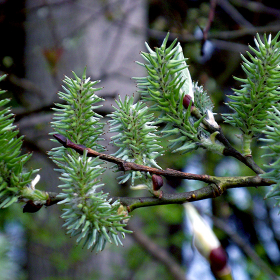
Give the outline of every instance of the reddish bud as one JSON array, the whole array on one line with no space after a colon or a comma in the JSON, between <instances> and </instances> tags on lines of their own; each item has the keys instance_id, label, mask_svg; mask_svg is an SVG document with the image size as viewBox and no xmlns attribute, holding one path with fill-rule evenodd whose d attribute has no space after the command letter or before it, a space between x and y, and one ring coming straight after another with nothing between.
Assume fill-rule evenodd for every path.
<instances>
[{"instance_id":1,"label":"reddish bud","mask_svg":"<svg viewBox=\"0 0 280 280\"><path fill-rule=\"evenodd\" d=\"M189 95L185 95L183 99L183 105L185 109L189 109L188 108L191 102L193 104L192 97ZM193 107L193 105L191 106Z\"/></svg>"},{"instance_id":2,"label":"reddish bud","mask_svg":"<svg viewBox=\"0 0 280 280\"><path fill-rule=\"evenodd\" d=\"M158 191L163 185L163 180L161 176L154 174L152 175L153 189L154 191Z\"/></svg>"},{"instance_id":3,"label":"reddish bud","mask_svg":"<svg viewBox=\"0 0 280 280\"><path fill-rule=\"evenodd\" d=\"M211 266L213 273L220 271L225 268L225 267L227 264L227 256L225 251L221 246L217 248L211 250L209 258Z\"/></svg>"},{"instance_id":4,"label":"reddish bud","mask_svg":"<svg viewBox=\"0 0 280 280\"><path fill-rule=\"evenodd\" d=\"M41 204L36 205L32 200L29 200L25 205L23 208L23 213L34 213L40 210L43 205Z\"/></svg>"}]
</instances>

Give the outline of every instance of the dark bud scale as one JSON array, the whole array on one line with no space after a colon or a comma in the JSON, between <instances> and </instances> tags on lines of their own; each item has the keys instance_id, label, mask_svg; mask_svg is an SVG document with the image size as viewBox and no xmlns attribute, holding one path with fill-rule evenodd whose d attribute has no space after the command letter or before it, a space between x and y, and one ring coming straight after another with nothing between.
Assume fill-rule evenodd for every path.
<instances>
[{"instance_id":1,"label":"dark bud scale","mask_svg":"<svg viewBox=\"0 0 280 280\"><path fill-rule=\"evenodd\" d=\"M153 189L154 191L158 191L163 185L163 180L161 176L154 174L152 175Z\"/></svg>"}]
</instances>

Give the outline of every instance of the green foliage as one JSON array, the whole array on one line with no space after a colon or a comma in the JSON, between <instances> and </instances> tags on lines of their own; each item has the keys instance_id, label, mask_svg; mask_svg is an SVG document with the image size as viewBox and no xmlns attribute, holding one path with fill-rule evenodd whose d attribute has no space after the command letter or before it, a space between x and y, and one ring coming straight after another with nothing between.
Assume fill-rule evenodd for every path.
<instances>
[{"instance_id":1,"label":"green foliage","mask_svg":"<svg viewBox=\"0 0 280 280\"><path fill-rule=\"evenodd\" d=\"M194 98L194 105L199 111L202 115L204 115L208 114L209 111L212 112L214 107L212 102L209 96L202 86L198 86L198 84L197 82L193 84Z\"/></svg>"},{"instance_id":2,"label":"green foliage","mask_svg":"<svg viewBox=\"0 0 280 280\"><path fill-rule=\"evenodd\" d=\"M257 50L249 46L254 55L247 51L250 61L242 55L243 63L242 68L247 76L246 79L235 78L243 83L241 90L234 89L236 95L230 96L233 101L228 104L235 112L232 114L224 114L225 121L238 128L242 131L243 135L244 154L250 157L251 153L250 145L253 137L259 137L262 131L266 137L261 139L267 144L262 148L268 148L272 152L263 156L267 157L271 157L274 163L264 166L270 169L261 177L275 181L270 192L266 196L266 198L273 197L277 199L279 206L280 190L280 144L279 140L280 130L280 117L279 108L280 94L279 89L280 73L280 69L279 65L280 61L280 43L278 40L280 31L272 41L270 34L268 38L264 34L263 42L258 34L255 39Z\"/></svg>"},{"instance_id":3,"label":"green foliage","mask_svg":"<svg viewBox=\"0 0 280 280\"><path fill-rule=\"evenodd\" d=\"M209 149L214 143L209 142L209 135L201 125L203 119L207 114L209 120L212 116L212 105L210 100L207 96L203 89L196 84L193 86L190 74L186 63L180 43L177 44L175 39L167 49L168 34L164 40L161 46L154 51L146 44L149 53L142 52L141 54L147 63L145 64L137 62L140 65L146 68L147 73L147 77L138 78L134 78L137 82L137 86L144 100L152 103L150 109L159 112L157 123L166 123L166 127L162 130L163 136L175 136L170 142L170 148L175 152L187 152L202 147ZM191 113L193 106L189 105L186 109L183 101L185 96L190 96L192 105L198 106L197 111L203 115L198 118L194 117ZM212 150L219 152L222 148L218 147Z\"/></svg>"},{"instance_id":4,"label":"green foliage","mask_svg":"<svg viewBox=\"0 0 280 280\"><path fill-rule=\"evenodd\" d=\"M273 159L273 163L264 166L270 169L267 173L260 175L264 178L270 179L276 182L272 185L272 189L270 191L266 196L266 198L273 197L277 200L277 205L280 205L280 111L273 106L274 113L269 112L269 116L268 120L269 124L266 128L265 134L267 138L261 140L265 141L268 144L262 148L269 148L271 152L263 156L267 157L271 157Z\"/></svg>"},{"instance_id":5,"label":"green foliage","mask_svg":"<svg viewBox=\"0 0 280 280\"><path fill-rule=\"evenodd\" d=\"M160 48L155 48L155 52L146 44L149 53L142 52L141 56L146 60L147 64L137 63L146 68L148 76L141 78L135 78L137 82L137 86L144 100L152 102L151 110L157 111L161 112L158 118L158 123L162 122L167 124L163 131L163 135L166 136L174 135L175 137L171 145L171 148L182 147L182 143L187 143L186 149L194 149L199 141L197 137L197 130L192 126L190 121L191 115L191 108L184 110L183 103L183 99L186 94L193 96L191 77L187 68L186 60L182 54L182 49L179 43L175 46L177 40L174 40L168 48L166 46L168 39L168 35L167 35Z\"/></svg>"},{"instance_id":6,"label":"green foliage","mask_svg":"<svg viewBox=\"0 0 280 280\"><path fill-rule=\"evenodd\" d=\"M268 112L272 112L272 105L273 105L280 100L279 88L280 74L280 69L279 65L280 61L280 54L279 50L280 44L278 40L280 33L280 31L272 41L270 34L268 38L264 34L263 42L258 34L256 35L255 42L257 49L255 49L250 46L249 47L252 53L248 52L249 60L242 55L241 56L243 60L242 68L247 76L245 79L235 78L237 80L243 83L240 89L234 89L235 95L229 96L233 100L227 104L234 110L234 114L224 114L225 121L238 128L243 132L244 154L247 155L251 155L250 146L252 138L258 136L264 129L267 123Z\"/></svg>"},{"instance_id":7,"label":"green foliage","mask_svg":"<svg viewBox=\"0 0 280 280\"><path fill-rule=\"evenodd\" d=\"M122 244L118 234L119 232L124 237L126 231L123 227L125 226L123 213L119 213L120 203L117 201L113 202L108 198L108 194L98 190L103 184L100 183L100 177L105 169L100 166L101 162L98 158L87 158L87 151L82 156L73 150L67 150L63 145L52 149L50 153L54 162L58 165L61 176L62 185L58 186L62 189L62 193L58 196L63 199L60 203L66 206L62 218L66 220L64 225L71 236L78 236L77 243L84 239L84 245L97 251L103 250L107 241L111 243ZM103 100L94 93L101 88L92 87L99 81L91 82L84 72L82 80L73 73L74 79L66 77L64 81L64 92L59 92L59 96L65 104L56 104L58 108L53 108L56 112L52 126L55 131L53 134L58 133L76 143L99 150L104 148L97 143L100 136L103 132L103 125L100 120L100 116L93 111L99 107L95 104Z\"/></svg>"},{"instance_id":8,"label":"green foliage","mask_svg":"<svg viewBox=\"0 0 280 280\"><path fill-rule=\"evenodd\" d=\"M32 170L27 173L24 169L24 165L32 155L28 154L21 155L22 140L22 136L18 138L16 137L19 131L17 130L15 125L13 124L14 120L13 115L9 107L0 110L0 208L4 208L9 206L18 200L22 193L22 191L29 189L27 186L31 181L31 177L34 172L37 172ZM0 107L4 106L9 103L9 99L0 100ZM5 77L5 75L0 77L1 82ZM0 94L2 94L6 91L0 91Z\"/></svg>"},{"instance_id":9,"label":"green foliage","mask_svg":"<svg viewBox=\"0 0 280 280\"><path fill-rule=\"evenodd\" d=\"M154 124L154 118L153 114L149 113L149 108L141 102L133 103L135 98L126 96L124 102L120 100L116 102L118 106L113 113L107 116L113 118L109 122L111 126L110 132L117 132L118 134L111 137L114 144L120 149L113 155L129 162L134 162L141 165L152 166L160 168L154 159L162 154L162 148L159 144L159 139L156 126ZM138 171L129 171L118 179L121 179L120 183L123 183L131 179L133 188L134 184L135 179L141 179L141 183L150 186L151 184L151 175L147 181L146 175Z\"/></svg>"},{"instance_id":10,"label":"green foliage","mask_svg":"<svg viewBox=\"0 0 280 280\"><path fill-rule=\"evenodd\" d=\"M159 140L162 135L166 137L171 136L169 140L171 151L185 153L201 147L222 154L225 147L215 138L221 131L214 118L212 102L204 89L196 83L193 83L180 44L175 40L167 48L168 34L160 47L153 50L146 44L148 51L140 53L146 62L138 63L146 69L147 77L135 78L143 101L134 103L134 97L125 97L124 101L119 99L116 103L115 112L110 114L110 132L116 133L111 140L118 148L114 156L123 160L146 166L161 168L156 164L156 158L164 153ZM112 201L107 193L103 193L100 189L103 185L100 181L105 169L100 159L88 157L87 148L82 155L75 151L60 145L50 151L50 156L59 168L61 184L61 192L58 196L64 206L62 217L68 234L76 236L78 244L81 240L88 249L102 251L106 243L122 244L120 236L124 237L126 232L127 213L119 201ZM273 158L273 163L266 166L271 169L262 176L275 182L271 192L266 196L280 198L280 131L279 84L280 44L278 40L280 31L274 39L264 37L263 43L258 34L255 40L258 49L250 48L254 55L248 52L249 60L242 55L243 63L242 67L247 77L243 79L235 78L243 83L241 90L235 89L228 106L233 109L234 114L224 114L225 121L241 130L243 134L244 154L250 156L251 140L264 132L266 136L264 140L271 152L268 156ZM94 94L101 88L94 88L98 81L92 82L84 73L81 79L74 73L74 79L67 77L64 80L63 92L59 92L61 103L56 104L53 125L54 133L80 146L90 148L100 152L105 151L101 143L104 125L100 116L95 111L103 99ZM16 138L18 132L13 124L13 115L8 107L0 111L0 207L7 207L19 199L37 204L44 204L48 199L47 193L34 189L38 178L31 181L31 176L35 171L26 172L23 167L31 155L20 155L22 137ZM128 171L119 178L121 184L130 180L133 189L147 188L154 194L151 178L152 174L136 171ZM171 212L167 206L162 212L167 222L180 223L180 211L175 207ZM2 99L0 106L5 106L10 100ZM224 143L228 144L223 138L219 138ZM145 212L151 217L151 213Z\"/></svg>"}]
</instances>

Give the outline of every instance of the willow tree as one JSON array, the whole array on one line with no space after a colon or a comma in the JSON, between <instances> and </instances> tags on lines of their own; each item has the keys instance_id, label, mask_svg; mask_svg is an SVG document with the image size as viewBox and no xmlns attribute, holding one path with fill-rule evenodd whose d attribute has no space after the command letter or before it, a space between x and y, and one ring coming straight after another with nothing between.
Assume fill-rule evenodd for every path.
<instances>
[{"instance_id":1,"label":"willow tree","mask_svg":"<svg viewBox=\"0 0 280 280\"><path fill-rule=\"evenodd\" d=\"M117 147L117 151L111 155L106 153L103 144L104 120L94 111L101 106L103 99L97 96L100 89L94 86L100 81L92 81L86 75L86 70L80 78L73 72L73 78L65 77L63 91L58 93L61 101L55 105L52 126L53 141L59 144L48 153L57 166L61 181L59 193L42 191L35 187L39 180L38 170L26 170L24 166L31 154L21 155L22 137L17 138L18 131L13 123L13 115L6 105L9 99L1 99L0 106L5 106L0 113L0 207L5 208L16 202L25 202L23 212L36 212L43 206L50 206L57 203L64 206L62 216L67 233L77 237L77 243L82 242L88 249L102 251L107 243L122 244L121 238L131 232L125 228L129 220L131 212L140 207L147 207L155 205L180 204L221 196L227 189L240 187L272 186L266 198L274 197L278 202L280 193L280 94L279 90L280 72L280 45L278 33L273 39L269 36L262 39L257 35L255 40L256 48L251 47L246 57L242 55L243 62L242 67L246 75L243 79L235 77L241 84L240 89L235 89L228 106L232 109L232 113L223 115L224 121L240 130L242 143L239 151L232 146L215 120L214 107L206 91L197 83L192 81L180 43L175 40L168 46L168 34L161 46L152 50L146 43L147 51L140 53L146 63L136 62L146 70L146 76L135 78L141 99L137 101L132 97L116 100L115 111L107 116L110 118L110 131L115 133L111 142ZM226 157L234 157L255 172L254 176L219 177L206 174L198 175L160 167L156 160L165 152L160 143L161 137L167 137L169 144L168 149L175 153L182 154L204 149ZM146 189L149 195L142 197L113 197L101 190L102 184L100 180L105 170L104 161L111 162L122 174L117 179L120 184L127 182L133 190ZM162 192L163 177L178 177L182 179L203 181L206 185L197 190L179 193ZM272 161L260 166L254 161L251 148L253 139L260 139L263 144L263 155Z\"/></svg>"}]
</instances>

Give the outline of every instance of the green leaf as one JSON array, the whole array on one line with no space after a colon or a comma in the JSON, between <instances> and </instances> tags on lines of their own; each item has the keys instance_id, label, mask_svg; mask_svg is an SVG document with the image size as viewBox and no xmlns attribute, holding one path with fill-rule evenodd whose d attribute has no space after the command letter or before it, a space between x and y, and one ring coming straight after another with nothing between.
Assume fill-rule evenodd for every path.
<instances>
[{"instance_id":1,"label":"green leaf","mask_svg":"<svg viewBox=\"0 0 280 280\"><path fill-rule=\"evenodd\" d=\"M112 141L119 149L114 155L124 160L137 163L138 164L160 168L155 162L155 158L162 155L162 148L159 144L159 137L157 128L154 122L154 115L149 113L149 108L142 102L138 102L134 104L134 98L126 96L123 102L120 98L116 101L118 108L113 107L117 110L108 116L112 119L109 121L110 125L110 132L117 132L118 134L111 137ZM146 175L139 172L131 171L119 177L120 182L123 183L131 179L133 187L135 180L142 179L146 180Z\"/></svg>"},{"instance_id":2,"label":"green leaf","mask_svg":"<svg viewBox=\"0 0 280 280\"><path fill-rule=\"evenodd\" d=\"M280 60L280 43L278 40L280 33L278 33L272 41L270 34L268 40L264 34L263 42L258 33L255 40L257 49L255 49L250 46L249 47L254 54L247 52L248 58L245 58L242 54L241 56L243 63L242 67L247 77L246 79L234 78L242 83L243 83L241 90L235 90L235 96L228 96L233 100L227 104L234 110L234 114L224 114L223 117L225 121L232 124L241 129L244 134L248 136L254 131L253 137L258 137L265 127L269 112L272 112L272 105L280 101L279 83L280 75L280 70L279 66Z\"/></svg>"},{"instance_id":3,"label":"green leaf","mask_svg":"<svg viewBox=\"0 0 280 280\"><path fill-rule=\"evenodd\" d=\"M125 217L125 213L117 213L120 206L119 200L111 203L107 194L97 190L104 185L100 183L100 177L103 173L105 169L101 166L102 162L97 158L88 158L86 149L82 156L76 152L61 146L50 150L51 159L59 166L61 174L60 180L63 182L60 186L62 193L58 195L63 200L59 203L65 205L62 216L65 221L64 226L67 227L67 233L77 237L77 243L84 239L83 247L87 245L87 248L98 251L103 250L107 241L112 239L117 246L119 243L118 233L124 234L122 228L126 225L124 221ZM55 132L60 134L77 144L92 148L98 151L103 151L104 149L98 142L102 136L104 123L101 122L101 116L93 111L101 106L95 105L103 100L94 93L100 89L92 87L99 81L92 81L86 77L85 70L81 79L73 72L74 80L66 77L64 81L64 92L59 92L60 98L67 104L57 104L56 112L52 126ZM118 227L114 226L112 219L118 222Z\"/></svg>"}]
</instances>

